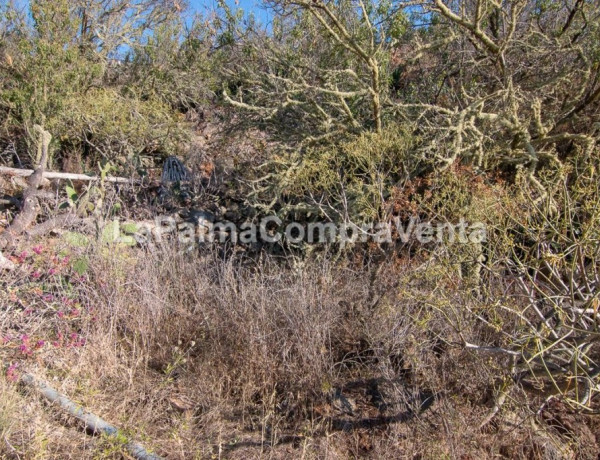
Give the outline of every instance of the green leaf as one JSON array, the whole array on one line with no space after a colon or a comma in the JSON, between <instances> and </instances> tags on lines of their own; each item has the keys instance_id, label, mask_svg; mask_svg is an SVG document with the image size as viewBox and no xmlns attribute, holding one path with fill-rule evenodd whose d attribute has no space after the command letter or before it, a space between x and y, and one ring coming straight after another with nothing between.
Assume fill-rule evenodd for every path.
<instances>
[{"instance_id":1,"label":"green leaf","mask_svg":"<svg viewBox=\"0 0 600 460\"><path fill-rule=\"evenodd\" d=\"M135 223L125 223L121 225L121 231L125 234L130 235L134 234L138 232L138 225Z\"/></svg>"},{"instance_id":2,"label":"green leaf","mask_svg":"<svg viewBox=\"0 0 600 460\"><path fill-rule=\"evenodd\" d=\"M65 188L69 201L74 203L75 202L76 202L79 196L78 195L78 194L74 188L68 185L66 185Z\"/></svg>"},{"instance_id":3,"label":"green leaf","mask_svg":"<svg viewBox=\"0 0 600 460\"><path fill-rule=\"evenodd\" d=\"M120 232L119 225L118 221L114 220L106 224L106 225L102 231L101 238L102 243L112 243L116 241L119 237Z\"/></svg>"},{"instance_id":4,"label":"green leaf","mask_svg":"<svg viewBox=\"0 0 600 460\"><path fill-rule=\"evenodd\" d=\"M81 276L87 272L89 268L89 262L87 258L83 257L77 259L73 262L72 267L75 272Z\"/></svg>"},{"instance_id":5,"label":"green leaf","mask_svg":"<svg viewBox=\"0 0 600 460\"><path fill-rule=\"evenodd\" d=\"M66 232L62 234L62 237L66 243L74 247L85 247L89 245L89 238L85 235L81 233L73 232Z\"/></svg>"},{"instance_id":6,"label":"green leaf","mask_svg":"<svg viewBox=\"0 0 600 460\"><path fill-rule=\"evenodd\" d=\"M132 247L137 245L137 241L136 240L133 236L129 235L126 235L122 236L117 240L119 244Z\"/></svg>"}]
</instances>

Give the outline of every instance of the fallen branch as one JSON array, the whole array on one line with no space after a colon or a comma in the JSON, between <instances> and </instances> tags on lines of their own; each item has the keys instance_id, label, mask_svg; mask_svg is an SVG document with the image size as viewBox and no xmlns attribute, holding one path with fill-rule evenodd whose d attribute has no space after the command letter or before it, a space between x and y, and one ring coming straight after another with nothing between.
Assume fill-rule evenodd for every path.
<instances>
[{"instance_id":1,"label":"fallen branch","mask_svg":"<svg viewBox=\"0 0 600 460\"><path fill-rule=\"evenodd\" d=\"M466 349L477 351L490 353L495 354L506 354L512 356L516 358L522 357L521 353L511 350L505 349L500 347L496 347L480 346L466 342L465 341L464 345Z\"/></svg>"},{"instance_id":2,"label":"fallen branch","mask_svg":"<svg viewBox=\"0 0 600 460\"><path fill-rule=\"evenodd\" d=\"M80 225L85 225L89 226L94 221L89 218L83 218L79 217L74 213L66 213L52 218L44 222L37 225L33 228L27 231L26 230L26 235L31 238L39 237L58 230L65 230Z\"/></svg>"},{"instance_id":3,"label":"fallen branch","mask_svg":"<svg viewBox=\"0 0 600 460\"><path fill-rule=\"evenodd\" d=\"M66 396L62 394L44 382L36 378L30 374L24 374L21 378L21 382L33 388L52 403L57 404L75 418L84 423L86 429L94 434L103 434L110 437L124 436L122 432L112 425L92 413L85 410L78 404L72 401ZM133 441L128 441L126 445L127 451L135 458L139 460L162 460L160 457L147 451L141 444Z\"/></svg>"},{"instance_id":4,"label":"fallen branch","mask_svg":"<svg viewBox=\"0 0 600 460\"><path fill-rule=\"evenodd\" d=\"M0 206L11 206L19 208L21 204L19 200L13 197L7 196L3 197L5 198L0 198Z\"/></svg>"},{"instance_id":5,"label":"fallen branch","mask_svg":"<svg viewBox=\"0 0 600 460\"><path fill-rule=\"evenodd\" d=\"M67 173L63 172L43 171L43 178L48 179L58 179L84 181L97 181L101 178L97 176L90 176L83 174ZM0 166L0 174L4 175L20 177L30 177L34 172L34 170L5 167ZM104 180L111 183L132 183L131 179L120 177L107 176Z\"/></svg>"},{"instance_id":6,"label":"fallen branch","mask_svg":"<svg viewBox=\"0 0 600 460\"><path fill-rule=\"evenodd\" d=\"M494 406L490 412L480 424L479 429L483 428L489 423L490 423L503 406L510 390L510 387L508 387L502 390L501 390L497 398Z\"/></svg>"}]
</instances>

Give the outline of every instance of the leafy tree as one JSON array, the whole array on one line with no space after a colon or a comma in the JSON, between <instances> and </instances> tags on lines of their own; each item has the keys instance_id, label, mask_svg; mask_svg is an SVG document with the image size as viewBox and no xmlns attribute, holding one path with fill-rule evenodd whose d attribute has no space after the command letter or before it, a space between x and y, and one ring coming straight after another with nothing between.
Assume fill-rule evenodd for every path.
<instances>
[{"instance_id":1,"label":"leafy tree","mask_svg":"<svg viewBox=\"0 0 600 460\"><path fill-rule=\"evenodd\" d=\"M168 155L179 151L188 133L178 111L191 107L206 94L201 78L203 60L206 56L200 24L195 24L191 30L184 30L185 19L178 4L156 0L130 1L119 0L67 1L31 0L28 13L20 12L12 2L2 8L1 48L5 58L0 68L0 117L4 142L17 140L21 149L30 151L32 125L41 124L55 136L51 158L63 159L69 155L82 156L92 165L102 158L127 166L135 164L140 155ZM146 78L139 78L142 61ZM189 79L198 83L186 84Z\"/></svg>"},{"instance_id":2,"label":"leafy tree","mask_svg":"<svg viewBox=\"0 0 600 460\"><path fill-rule=\"evenodd\" d=\"M288 140L291 131L300 140L307 142L334 138L348 132L358 133L365 130L383 131L384 109L388 96L387 85L389 55L400 29L398 15L391 15L391 7L368 2L349 0L334 2L284 0L266 3L277 13L270 33L266 33L253 23L241 28L239 17L229 13L230 28L238 39L228 46L229 65L225 66L224 75L230 85L221 92L228 103L257 117L268 125L283 126Z\"/></svg>"},{"instance_id":3,"label":"leafy tree","mask_svg":"<svg viewBox=\"0 0 600 460\"><path fill-rule=\"evenodd\" d=\"M598 139L598 130L594 123L598 116L600 97L599 27L600 9L597 3L577 0L558 3L529 0L513 0L505 2L482 0L454 2L439 0L430 0L422 4L422 20L413 23L415 30L407 41L399 47L394 60L400 89L395 98L398 114L408 121L419 120L417 128L425 140L419 153L438 167L447 167L457 161L467 161L482 169L515 167L523 169L541 194L545 195L544 187L536 178L537 168L553 163L561 163L566 156L591 154ZM397 8L412 8L410 2L396 2ZM426 28L420 25L426 17L430 23Z\"/></svg>"}]
</instances>

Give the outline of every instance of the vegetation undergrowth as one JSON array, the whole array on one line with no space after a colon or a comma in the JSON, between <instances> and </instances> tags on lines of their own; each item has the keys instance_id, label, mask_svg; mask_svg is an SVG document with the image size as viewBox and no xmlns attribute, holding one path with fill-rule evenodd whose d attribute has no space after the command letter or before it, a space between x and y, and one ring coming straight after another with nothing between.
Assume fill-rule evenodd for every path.
<instances>
[{"instance_id":1,"label":"vegetation undergrowth","mask_svg":"<svg viewBox=\"0 0 600 460\"><path fill-rule=\"evenodd\" d=\"M370 0L265 0L272 23L222 2L202 15L180 0L13 0L0 4L0 458L125 458L128 438L167 458L596 458L600 443L599 253L600 10L597 2L512 0L393 2ZM183 242L176 233L192 225L200 234L216 222L236 227L259 223L266 216L297 224L355 225L362 237L348 242L336 237L324 244L233 240L230 228L219 233L224 242ZM119 436L87 436L83 427L19 382L29 372L121 429ZM462 240L452 231L464 223L485 237ZM423 239L414 236L429 224L443 230ZM145 227L151 241L138 238Z\"/></svg>"}]
</instances>

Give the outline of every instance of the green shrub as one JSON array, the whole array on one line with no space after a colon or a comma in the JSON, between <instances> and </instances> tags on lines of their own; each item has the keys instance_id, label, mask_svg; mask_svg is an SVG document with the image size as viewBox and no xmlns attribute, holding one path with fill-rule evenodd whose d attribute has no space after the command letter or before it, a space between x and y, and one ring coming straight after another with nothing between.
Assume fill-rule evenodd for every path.
<instances>
[{"instance_id":1,"label":"green shrub","mask_svg":"<svg viewBox=\"0 0 600 460\"><path fill-rule=\"evenodd\" d=\"M0 144L12 142L18 144L18 150L29 152L31 164L36 161L31 132L34 125L39 124L52 133L54 140L51 146L49 166L56 167L67 157L76 162L95 166L99 160L108 160L125 170L130 169L141 155L166 156L179 153L190 131L181 112L194 107L208 94L202 81L210 67L202 39L204 32L195 24L184 36L183 16L172 14L167 6L151 2L140 10L140 6L104 10L101 2L77 2L36 0L29 3L30 22L12 3L0 8L0 33L3 38L0 44L0 130ZM109 30L101 37L97 35L103 30ZM120 30L114 30L114 24L120 24Z\"/></svg>"},{"instance_id":2,"label":"green shrub","mask_svg":"<svg viewBox=\"0 0 600 460\"><path fill-rule=\"evenodd\" d=\"M62 133L64 140L79 144L80 149L88 148L88 158L92 161L100 158L118 164L122 170L144 154L172 155L178 153L182 143L187 139L188 132L178 119L177 115L170 107L156 99L147 100L124 96L114 89L92 89L83 97L73 97L65 102L66 111L55 126L56 131Z\"/></svg>"},{"instance_id":3,"label":"green shrub","mask_svg":"<svg viewBox=\"0 0 600 460\"><path fill-rule=\"evenodd\" d=\"M338 221L350 220L356 223L369 222L385 217L385 202L392 192L393 187L415 175L419 167L419 163L411 154L411 149L415 141L409 132L401 126L395 126L385 129L381 134L373 133L364 133L337 144L331 144L313 147L304 152L298 152L284 158L276 157L271 164L273 171L267 178L269 183L264 197L271 198L274 192L278 199L269 203L283 214L298 210Z\"/></svg>"}]
</instances>

